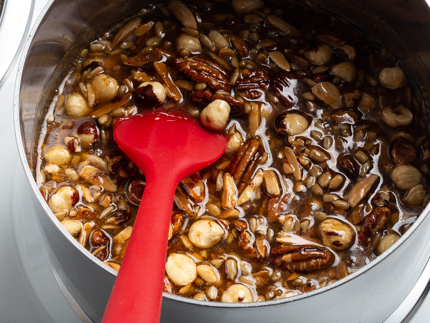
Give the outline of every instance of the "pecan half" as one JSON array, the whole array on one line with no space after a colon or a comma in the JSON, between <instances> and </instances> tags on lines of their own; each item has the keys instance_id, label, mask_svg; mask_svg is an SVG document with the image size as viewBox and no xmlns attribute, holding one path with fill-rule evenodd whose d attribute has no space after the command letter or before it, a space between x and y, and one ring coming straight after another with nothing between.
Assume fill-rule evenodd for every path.
<instances>
[{"instance_id":1,"label":"pecan half","mask_svg":"<svg viewBox=\"0 0 430 323\"><path fill-rule=\"evenodd\" d=\"M282 245L278 245L271 249L270 257L270 261L277 267L283 270L288 270L293 272L300 271L308 272L328 267L334 262L335 256L327 249L322 247L310 245L294 245L288 246Z\"/></svg>"},{"instance_id":2,"label":"pecan half","mask_svg":"<svg viewBox=\"0 0 430 323\"><path fill-rule=\"evenodd\" d=\"M268 221L272 223L277 221L280 215L284 214L287 212L290 199L290 196L291 195L287 194L283 196L278 196L272 197L268 200L267 213L267 217Z\"/></svg>"},{"instance_id":3,"label":"pecan half","mask_svg":"<svg viewBox=\"0 0 430 323\"><path fill-rule=\"evenodd\" d=\"M203 91L191 91L188 95L189 100L193 103L197 105L202 107L206 107L208 104L212 102L212 96L213 96L212 92L208 91L209 90L205 90Z\"/></svg>"},{"instance_id":4,"label":"pecan half","mask_svg":"<svg viewBox=\"0 0 430 323\"><path fill-rule=\"evenodd\" d=\"M358 242L360 246L368 248L373 234L378 230L384 226L388 219L391 215L391 210L386 207L381 207L375 209L366 219L361 229L360 233L358 237Z\"/></svg>"},{"instance_id":5,"label":"pecan half","mask_svg":"<svg viewBox=\"0 0 430 323\"><path fill-rule=\"evenodd\" d=\"M230 165L229 172L233 177L234 181L238 188L239 194L244 189L250 180L263 155L263 151L260 147L260 142L256 139L251 139L244 144L238 151L234 157Z\"/></svg>"},{"instance_id":6,"label":"pecan half","mask_svg":"<svg viewBox=\"0 0 430 323\"><path fill-rule=\"evenodd\" d=\"M297 89L298 82L296 78L292 73L288 72L282 72L275 77L273 81L273 86L276 91L281 99L282 103L288 107L290 107L298 103L298 98L295 93L296 87Z\"/></svg>"},{"instance_id":7,"label":"pecan half","mask_svg":"<svg viewBox=\"0 0 430 323\"><path fill-rule=\"evenodd\" d=\"M191 91L188 96L190 101L199 106L206 107L210 103L215 100L220 99L226 101L230 105L231 111L230 116L237 116L243 114L245 108L244 103L237 99L232 96L222 93L217 92L213 94L207 90L202 91Z\"/></svg>"},{"instance_id":8,"label":"pecan half","mask_svg":"<svg viewBox=\"0 0 430 323\"><path fill-rule=\"evenodd\" d=\"M238 220L233 220L232 222L231 220L231 225L233 225L236 230L240 232L241 232L248 228L248 224L244 221Z\"/></svg>"},{"instance_id":9,"label":"pecan half","mask_svg":"<svg viewBox=\"0 0 430 323\"><path fill-rule=\"evenodd\" d=\"M162 56L160 51L158 50L155 50L129 58L123 62L125 65L132 66L142 66L146 64L161 60Z\"/></svg>"},{"instance_id":10,"label":"pecan half","mask_svg":"<svg viewBox=\"0 0 430 323\"><path fill-rule=\"evenodd\" d=\"M248 232L247 231L243 231L240 235L239 238L239 242L238 244L241 250L245 253L251 253L253 252L255 248L254 247L255 237Z\"/></svg>"},{"instance_id":11,"label":"pecan half","mask_svg":"<svg viewBox=\"0 0 430 323\"><path fill-rule=\"evenodd\" d=\"M240 70L240 75L236 85L237 90L241 92L244 97L251 100L257 99L264 95L267 91L269 87L269 78L267 74L261 70L245 69Z\"/></svg>"},{"instance_id":12,"label":"pecan half","mask_svg":"<svg viewBox=\"0 0 430 323\"><path fill-rule=\"evenodd\" d=\"M244 103L232 96L217 92L212 97L212 101L219 99L226 101L230 106L231 110L230 116L235 116L240 115L244 113L245 107Z\"/></svg>"},{"instance_id":13,"label":"pecan half","mask_svg":"<svg viewBox=\"0 0 430 323\"><path fill-rule=\"evenodd\" d=\"M177 213L172 217L171 221L173 229L172 230L172 237L177 235L180 231L185 220L186 216L185 214Z\"/></svg>"},{"instance_id":14,"label":"pecan half","mask_svg":"<svg viewBox=\"0 0 430 323\"><path fill-rule=\"evenodd\" d=\"M188 58L178 58L175 60L175 64L178 70L186 75L190 78L197 83L204 83L210 88L216 91L219 90L230 91L231 87L228 79L229 77L227 72L222 68L216 64L210 61L203 58L195 57Z\"/></svg>"}]
</instances>

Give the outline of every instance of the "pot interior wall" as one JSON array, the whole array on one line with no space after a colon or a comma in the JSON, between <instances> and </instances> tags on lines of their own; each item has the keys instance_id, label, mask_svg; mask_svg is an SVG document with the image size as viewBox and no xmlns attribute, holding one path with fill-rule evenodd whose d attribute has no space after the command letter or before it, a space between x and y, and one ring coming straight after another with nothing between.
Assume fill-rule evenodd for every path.
<instances>
[{"instance_id":1,"label":"pot interior wall","mask_svg":"<svg viewBox=\"0 0 430 323\"><path fill-rule=\"evenodd\" d=\"M52 4L41 21L28 50L23 69L19 93L19 122L24 150L27 157L27 163L33 173L33 169L41 124L49 102L55 94L55 89L66 76L75 59L86 45L103 31L109 29L124 18L149 5L149 1L133 0L103 0L79 1L55 0ZM392 0L373 1L369 0L352 2L340 0L313 0L312 4L330 11L336 12L354 23L372 39L379 42L397 57L409 74L415 84L419 84L416 107L424 111L426 116L430 102L424 98L429 97L430 86L428 77L430 69L430 41L430 29L429 25L430 11L425 1L409 2L400 2ZM429 124L426 118L422 118L423 126ZM34 191L38 194L37 187L33 184Z\"/></svg>"}]
</instances>

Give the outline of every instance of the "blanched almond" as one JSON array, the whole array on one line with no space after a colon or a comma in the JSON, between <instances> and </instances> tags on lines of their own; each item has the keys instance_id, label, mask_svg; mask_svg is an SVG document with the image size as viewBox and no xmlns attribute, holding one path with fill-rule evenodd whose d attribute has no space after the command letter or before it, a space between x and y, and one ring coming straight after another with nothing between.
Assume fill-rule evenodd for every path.
<instances>
[{"instance_id":1,"label":"blanched almond","mask_svg":"<svg viewBox=\"0 0 430 323\"><path fill-rule=\"evenodd\" d=\"M340 93L337 87L333 84L329 82L320 82L313 86L312 89L312 93L322 101L328 105L336 105L340 100Z\"/></svg>"},{"instance_id":2,"label":"blanched almond","mask_svg":"<svg viewBox=\"0 0 430 323\"><path fill-rule=\"evenodd\" d=\"M191 225L188 236L191 242L195 245L200 248L209 248L215 245L221 240L224 235L224 231L220 225L216 222L211 220L198 220Z\"/></svg>"},{"instance_id":3,"label":"blanched almond","mask_svg":"<svg viewBox=\"0 0 430 323\"><path fill-rule=\"evenodd\" d=\"M78 169L78 172L79 176L87 181L92 184L102 186L106 191L110 192L114 192L117 190L116 186L103 170L102 171L90 165L88 165Z\"/></svg>"},{"instance_id":4,"label":"blanched almond","mask_svg":"<svg viewBox=\"0 0 430 323\"><path fill-rule=\"evenodd\" d=\"M114 47L128 38L141 24L141 18L139 17L134 19L129 22L118 31L114 38L112 42L112 46Z\"/></svg>"},{"instance_id":5,"label":"blanched almond","mask_svg":"<svg viewBox=\"0 0 430 323\"><path fill-rule=\"evenodd\" d=\"M224 292L221 298L221 302L234 303L238 302L242 303L251 302L253 301L253 297L252 293L249 288L244 285L240 284L233 284Z\"/></svg>"},{"instance_id":6,"label":"blanched almond","mask_svg":"<svg viewBox=\"0 0 430 323\"><path fill-rule=\"evenodd\" d=\"M185 26L183 27L190 28L196 30L198 29L196 20L194 16L190 10L185 4L178 0L170 0L168 6L168 8L172 14L176 16L176 18Z\"/></svg>"},{"instance_id":7,"label":"blanched almond","mask_svg":"<svg viewBox=\"0 0 430 323\"><path fill-rule=\"evenodd\" d=\"M67 164L71 159L71 154L67 147L61 145L57 145L52 147L45 151L44 156L45 160L50 163L60 166Z\"/></svg>"},{"instance_id":8,"label":"blanched almond","mask_svg":"<svg viewBox=\"0 0 430 323\"><path fill-rule=\"evenodd\" d=\"M287 147L286 146L284 151L287 161L289 164L293 169L293 175L295 180L298 181L301 179L301 170L299 165L295 154L291 148Z\"/></svg>"},{"instance_id":9,"label":"blanched almond","mask_svg":"<svg viewBox=\"0 0 430 323\"><path fill-rule=\"evenodd\" d=\"M352 208L356 206L369 192L373 185L379 178L379 176L375 174L372 174L366 178L363 179L357 183L355 185L351 190L349 195L348 200L349 203Z\"/></svg>"},{"instance_id":10,"label":"blanched almond","mask_svg":"<svg viewBox=\"0 0 430 323\"><path fill-rule=\"evenodd\" d=\"M211 283L215 283L219 281L220 277L218 271L209 265L200 265L198 266L197 267L197 272L200 277L207 282Z\"/></svg>"},{"instance_id":11,"label":"blanched almond","mask_svg":"<svg viewBox=\"0 0 430 323\"><path fill-rule=\"evenodd\" d=\"M228 172L224 174L223 179L222 205L224 209L233 210L236 205L237 201L237 189L233 179L231 175Z\"/></svg>"},{"instance_id":12,"label":"blanched almond","mask_svg":"<svg viewBox=\"0 0 430 323\"><path fill-rule=\"evenodd\" d=\"M402 200L405 204L413 206L420 206L422 203L426 194L426 190L425 190L423 185L419 184L410 189L405 195L405 196Z\"/></svg>"},{"instance_id":13,"label":"blanched almond","mask_svg":"<svg viewBox=\"0 0 430 323\"><path fill-rule=\"evenodd\" d=\"M248 186L245 188L239 197L238 202L237 200L237 205L241 205L246 202L250 200L255 194L257 190L261 185L263 182L263 178L264 172L260 169L259 169L256 174L250 182Z\"/></svg>"},{"instance_id":14,"label":"blanched almond","mask_svg":"<svg viewBox=\"0 0 430 323\"><path fill-rule=\"evenodd\" d=\"M169 256L166 263L166 272L169 277L176 285L183 286L187 285L193 282L197 277L197 267L195 261L190 257L184 254L171 253Z\"/></svg>"},{"instance_id":15,"label":"blanched almond","mask_svg":"<svg viewBox=\"0 0 430 323\"><path fill-rule=\"evenodd\" d=\"M393 169L391 174L391 178L396 186L398 188L402 190L407 190L421 183L422 175L418 169L413 166L409 165L399 165Z\"/></svg>"},{"instance_id":16,"label":"blanched almond","mask_svg":"<svg viewBox=\"0 0 430 323\"><path fill-rule=\"evenodd\" d=\"M377 253L380 254L381 254L391 247L400 237L397 233L390 233L386 235L379 241L377 248Z\"/></svg>"},{"instance_id":17,"label":"blanched almond","mask_svg":"<svg viewBox=\"0 0 430 323\"><path fill-rule=\"evenodd\" d=\"M264 173L264 183L267 193L271 195L272 196L277 196L281 194L280 186L279 186L277 174L272 170L265 170Z\"/></svg>"},{"instance_id":18,"label":"blanched almond","mask_svg":"<svg viewBox=\"0 0 430 323\"><path fill-rule=\"evenodd\" d=\"M285 71L290 71L290 65L286 58L285 57L282 52L278 51L274 51L269 53L269 56L274 63L281 69Z\"/></svg>"}]
</instances>

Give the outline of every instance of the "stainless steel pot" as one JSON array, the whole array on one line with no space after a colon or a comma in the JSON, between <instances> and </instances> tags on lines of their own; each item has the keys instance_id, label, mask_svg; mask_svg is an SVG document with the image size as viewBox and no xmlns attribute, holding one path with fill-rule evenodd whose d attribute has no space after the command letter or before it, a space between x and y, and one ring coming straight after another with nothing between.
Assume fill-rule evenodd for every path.
<instances>
[{"instance_id":1,"label":"stainless steel pot","mask_svg":"<svg viewBox=\"0 0 430 323\"><path fill-rule=\"evenodd\" d=\"M141 0L96 0L86 1L52 0L41 15L26 44L19 68L15 97L15 123L17 142L22 162L34 195L33 203L46 236L49 257L58 280L78 307L93 321L100 321L117 273L97 260L71 237L59 223L44 201L33 178L33 166L40 124L47 104L53 96L53 91L68 71L71 63L84 45L105 29L151 2ZM260 303L242 304L207 303L164 293L162 313L162 322L270 322L306 322L310 321L373 322L381 322L395 310L412 288L423 270L430 254L429 229L430 223L428 206L412 227L398 242L395 246L361 270L331 285L296 297ZM425 1L402 2L394 0L364 0L360 1L326 0L314 0L316 4L340 14L353 22L371 37L382 42L401 61L412 77L423 97L428 98L430 62L430 11ZM430 103L424 100L422 106L426 111Z\"/></svg>"}]
</instances>

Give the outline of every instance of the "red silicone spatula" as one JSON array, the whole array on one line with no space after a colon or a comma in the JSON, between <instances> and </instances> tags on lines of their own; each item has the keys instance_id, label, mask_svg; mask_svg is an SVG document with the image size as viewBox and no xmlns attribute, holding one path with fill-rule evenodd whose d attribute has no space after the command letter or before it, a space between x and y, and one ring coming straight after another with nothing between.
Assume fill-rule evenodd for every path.
<instances>
[{"instance_id":1,"label":"red silicone spatula","mask_svg":"<svg viewBox=\"0 0 430 323\"><path fill-rule=\"evenodd\" d=\"M103 323L124 323L159 322L165 269L169 226L175 191L176 187L181 180L214 162L222 155L226 147L227 139L224 135L209 132L204 129L193 119L184 115L162 112L152 112L145 114L140 114L119 121L114 127L114 138L120 148L143 172L146 178L146 185L131 236L103 318Z\"/></svg>"}]
</instances>

